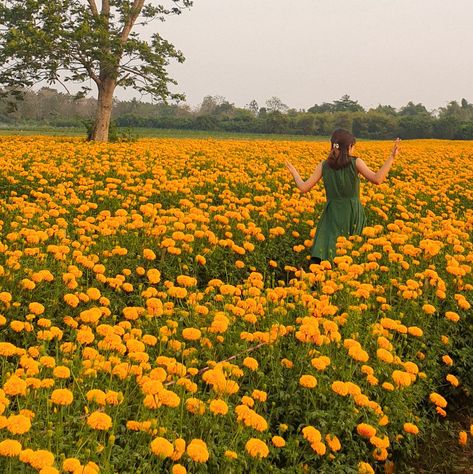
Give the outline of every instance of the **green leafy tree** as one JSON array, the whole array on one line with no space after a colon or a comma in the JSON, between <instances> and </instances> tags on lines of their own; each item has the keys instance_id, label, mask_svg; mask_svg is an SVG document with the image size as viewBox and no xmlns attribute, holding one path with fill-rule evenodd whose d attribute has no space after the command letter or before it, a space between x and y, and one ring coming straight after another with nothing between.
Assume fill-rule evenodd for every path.
<instances>
[{"instance_id":1,"label":"green leafy tree","mask_svg":"<svg viewBox=\"0 0 473 474\"><path fill-rule=\"evenodd\" d=\"M333 102L333 112L364 112L364 108L356 101L352 100L349 95L343 95L342 98Z\"/></svg>"},{"instance_id":2,"label":"green leafy tree","mask_svg":"<svg viewBox=\"0 0 473 474\"><path fill-rule=\"evenodd\" d=\"M167 15L179 14L193 4L192 0L170 0L167 6L144 0L123 1L119 0L102 0L100 10L95 0L11 0L0 2L0 25L3 31L0 37L0 83L20 94L21 90L42 81L52 84L58 82L66 86L64 82L71 81L83 84L76 97L82 97L92 89L83 83L90 80L94 82L98 91L97 111L90 139L107 142L108 137L115 87L132 87L141 92L163 100L174 99L184 99L183 95L169 92L168 83L177 84L167 73L166 68L171 58L183 63L184 58L181 52L157 33L152 34L149 40L141 39L139 34L132 29L138 25L145 25L152 20L164 21Z\"/></svg>"},{"instance_id":3,"label":"green leafy tree","mask_svg":"<svg viewBox=\"0 0 473 474\"><path fill-rule=\"evenodd\" d=\"M411 101L409 101L408 104L400 109L399 115L404 116L429 115L431 115L423 104L419 103L415 104Z\"/></svg>"}]
</instances>

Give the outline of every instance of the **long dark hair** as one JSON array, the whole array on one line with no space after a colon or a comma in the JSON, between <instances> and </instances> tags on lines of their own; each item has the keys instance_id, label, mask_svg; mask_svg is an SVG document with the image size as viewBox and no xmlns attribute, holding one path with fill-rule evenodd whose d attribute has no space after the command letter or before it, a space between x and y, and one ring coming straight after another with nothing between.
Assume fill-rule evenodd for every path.
<instances>
[{"instance_id":1,"label":"long dark hair","mask_svg":"<svg viewBox=\"0 0 473 474\"><path fill-rule=\"evenodd\" d=\"M328 156L327 162L330 167L334 169L340 169L349 165L351 160L349 153L349 148L356 143L356 137L347 130L343 129L336 129L331 136L331 150Z\"/></svg>"}]
</instances>

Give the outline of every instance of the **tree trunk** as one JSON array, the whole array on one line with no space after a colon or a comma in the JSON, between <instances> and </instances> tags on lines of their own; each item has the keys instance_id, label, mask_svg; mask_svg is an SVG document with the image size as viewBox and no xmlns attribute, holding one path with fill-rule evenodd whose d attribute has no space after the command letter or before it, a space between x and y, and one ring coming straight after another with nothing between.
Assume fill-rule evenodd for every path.
<instances>
[{"instance_id":1,"label":"tree trunk","mask_svg":"<svg viewBox=\"0 0 473 474\"><path fill-rule=\"evenodd\" d=\"M111 119L114 92L116 85L115 79L105 79L99 87L98 96L98 102L95 122L90 139L94 141L107 142L108 140L110 123Z\"/></svg>"}]
</instances>

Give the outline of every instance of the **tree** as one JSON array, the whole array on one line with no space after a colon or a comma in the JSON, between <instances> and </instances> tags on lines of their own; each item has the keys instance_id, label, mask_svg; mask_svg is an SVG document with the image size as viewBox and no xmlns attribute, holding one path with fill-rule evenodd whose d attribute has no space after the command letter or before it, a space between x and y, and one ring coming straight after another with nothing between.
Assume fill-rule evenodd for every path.
<instances>
[{"instance_id":1,"label":"tree","mask_svg":"<svg viewBox=\"0 0 473 474\"><path fill-rule=\"evenodd\" d=\"M266 107L268 112L279 112L284 113L288 111L289 107L285 104L277 97L273 96L272 98L266 101Z\"/></svg>"},{"instance_id":2,"label":"tree","mask_svg":"<svg viewBox=\"0 0 473 474\"><path fill-rule=\"evenodd\" d=\"M425 106L421 103L415 104L411 101L409 101L408 104L400 109L399 115L404 116L413 116L423 114L430 115Z\"/></svg>"},{"instance_id":3,"label":"tree","mask_svg":"<svg viewBox=\"0 0 473 474\"><path fill-rule=\"evenodd\" d=\"M153 5L153 1L137 0L130 1L114 0L103 0L100 11L95 0L8 0L0 3L0 25L3 30L0 40L0 83L18 90L41 81L51 84L59 82L68 90L64 82L70 81L83 83L90 78L95 84L98 91L97 111L91 139L99 141L107 141L115 87L132 87L141 92L163 100L172 99L184 99L183 95L169 92L168 84L178 84L167 75L166 67L172 57L183 63L184 56L156 32L148 40L140 39L138 33L132 31L136 25L145 25L154 18L164 22L167 15L178 14L193 4L192 0L169 0L171 6ZM77 97L83 97L92 89L83 84ZM61 74L67 74L63 80Z\"/></svg>"},{"instance_id":4,"label":"tree","mask_svg":"<svg viewBox=\"0 0 473 474\"><path fill-rule=\"evenodd\" d=\"M259 107L257 101L253 99L250 103L245 106L245 108L251 112L254 116L257 116L259 111Z\"/></svg>"},{"instance_id":5,"label":"tree","mask_svg":"<svg viewBox=\"0 0 473 474\"><path fill-rule=\"evenodd\" d=\"M333 112L333 108L334 108L333 104L325 102L323 104L319 105L315 105L306 110L310 113L319 114L317 113Z\"/></svg>"},{"instance_id":6,"label":"tree","mask_svg":"<svg viewBox=\"0 0 473 474\"><path fill-rule=\"evenodd\" d=\"M382 114L395 116L396 114L397 116L397 112L395 108L389 105L383 105L379 104L376 108L372 109L370 109L370 111L375 112Z\"/></svg>"},{"instance_id":7,"label":"tree","mask_svg":"<svg viewBox=\"0 0 473 474\"><path fill-rule=\"evenodd\" d=\"M333 106L333 112L364 112L364 108L356 101L352 100L349 95L345 95L339 100L334 101Z\"/></svg>"}]
</instances>

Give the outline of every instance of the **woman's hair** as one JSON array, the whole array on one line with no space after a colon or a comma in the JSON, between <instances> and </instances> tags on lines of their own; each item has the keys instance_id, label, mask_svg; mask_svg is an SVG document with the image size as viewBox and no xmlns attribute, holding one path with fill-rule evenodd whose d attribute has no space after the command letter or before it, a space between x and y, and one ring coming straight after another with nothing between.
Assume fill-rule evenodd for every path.
<instances>
[{"instance_id":1,"label":"woman's hair","mask_svg":"<svg viewBox=\"0 0 473 474\"><path fill-rule=\"evenodd\" d=\"M331 136L331 149L327 161L329 166L334 169L342 169L350 164L349 148L356 143L356 137L347 130L343 129L336 129Z\"/></svg>"}]
</instances>

